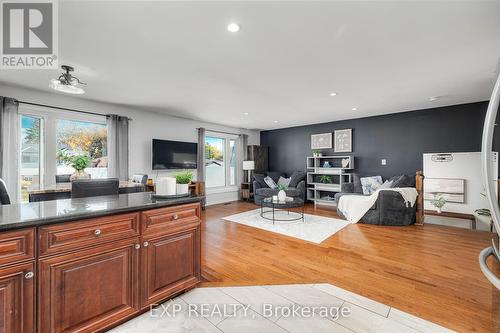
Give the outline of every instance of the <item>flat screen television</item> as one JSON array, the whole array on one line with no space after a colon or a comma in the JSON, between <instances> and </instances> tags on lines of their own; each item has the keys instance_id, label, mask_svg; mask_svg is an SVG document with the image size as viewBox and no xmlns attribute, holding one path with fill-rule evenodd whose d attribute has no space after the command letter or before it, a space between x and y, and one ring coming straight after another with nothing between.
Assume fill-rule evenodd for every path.
<instances>
[{"instance_id":1,"label":"flat screen television","mask_svg":"<svg viewBox=\"0 0 500 333\"><path fill-rule=\"evenodd\" d=\"M152 139L152 170L175 169L197 169L197 143Z\"/></svg>"}]
</instances>

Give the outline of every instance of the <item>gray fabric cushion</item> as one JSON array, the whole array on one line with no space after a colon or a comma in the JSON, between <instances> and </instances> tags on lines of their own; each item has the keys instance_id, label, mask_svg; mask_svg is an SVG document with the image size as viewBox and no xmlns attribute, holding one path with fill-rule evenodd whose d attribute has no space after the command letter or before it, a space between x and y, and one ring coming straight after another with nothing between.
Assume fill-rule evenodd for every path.
<instances>
[{"instance_id":1,"label":"gray fabric cushion","mask_svg":"<svg viewBox=\"0 0 500 333\"><path fill-rule=\"evenodd\" d=\"M273 196L278 194L278 189L264 188L260 188L255 191L255 194L260 196L267 197ZM298 197L302 195L301 191L295 188L289 188L289 189L285 191L287 195L287 196L294 197Z\"/></svg>"},{"instance_id":2,"label":"gray fabric cushion","mask_svg":"<svg viewBox=\"0 0 500 333\"><path fill-rule=\"evenodd\" d=\"M353 193L355 193L362 194L363 192L361 183L360 179L359 174L354 173L353 176L353 187L354 185Z\"/></svg>"},{"instance_id":3,"label":"gray fabric cushion","mask_svg":"<svg viewBox=\"0 0 500 333\"><path fill-rule=\"evenodd\" d=\"M289 186L292 187L296 187L300 181L304 180L306 176L306 173L302 171L294 171L291 176L290 179L291 179L290 182Z\"/></svg>"},{"instance_id":4,"label":"gray fabric cushion","mask_svg":"<svg viewBox=\"0 0 500 333\"><path fill-rule=\"evenodd\" d=\"M260 174L254 174L254 180L258 183L260 187L267 187L267 185L264 180L265 176L266 175Z\"/></svg>"},{"instance_id":5,"label":"gray fabric cushion","mask_svg":"<svg viewBox=\"0 0 500 333\"><path fill-rule=\"evenodd\" d=\"M285 174L280 172L270 171L271 172L267 172L267 176L273 179L274 182L277 183L279 179L280 176L285 176Z\"/></svg>"},{"instance_id":6,"label":"gray fabric cushion","mask_svg":"<svg viewBox=\"0 0 500 333\"><path fill-rule=\"evenodd\" d=\"M404 174L402 175L395 176L390 178L389 181L393 181L392 182L391 188L408 187L411 187L411 181L410 177Z\"/></svg>"},{"instance_id":7,"label":"gray fabric cushion","mask_svg":"<svg viewBox=\"0 0 500 333\"><path fill-rule=\"evenodd\" d=\"M269 188L274 189L276 188L276 182L270 177L268 176L264 178L265 183L266 183Z\"/></svg>"}]
</instances>

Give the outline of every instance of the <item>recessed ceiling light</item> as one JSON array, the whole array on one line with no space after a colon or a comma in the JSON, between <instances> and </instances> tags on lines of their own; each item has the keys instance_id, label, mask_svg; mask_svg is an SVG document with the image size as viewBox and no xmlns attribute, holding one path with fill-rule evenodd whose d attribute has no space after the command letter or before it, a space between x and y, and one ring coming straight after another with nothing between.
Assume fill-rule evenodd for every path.
<instances>
[{"instance_id":1,"label":"recessed ceiling light","mask_svg":"<svg viewBox=\"0 0 500 333\"><path fill-rule=\"evenodd\" d=\"M234 33L239 31L240 30L240 26L236 23L231 23L227 25L227 30L230 32Z\"/></svg>"},{"instance_id":2,"label":"recessed ceiling light","mask_svg":"<svg viewBox=\"0 0 500 333\"><path fill-rule=\"evenodd\" d=\"M248 112L244 112L243 115L248 116L250 114Z\"/></svg>"},{"instance_id":3,"label":"recessed ceiling light","mask_svg":"<svg viewBox=\"0 0 500 333\"><path fill-rule=\"evenodd\" d=\"M432 102L432 101L436 101L442 97L440 96L433 96L428 99L428 100Z\"/></svg>"},{"instance_id":4,"label":"recessed ceiling light","mask_svg":"<svg viewBox=\"0 0 500 333\"><path fill-rule=\"evenodd\" d=\"M350 110L355 111L359 110L355 107L354 107Z\"/></svg>"},{"instance_id":5,"label":"recessed ceiling light","mask_svg":"<svg viewBox=\"0 0 500 333\"><path fill-rule=\"evenodd\" d=\"M278 123L278 120L274 120L274 123Z\"/></svg>"},{"instance_id":6,"label":"recessed ceiling light","mask_svg":"<svg viewBox=\"0 0 500 333\"><path fill-rule=\"evenodd\" d=\"M336 92L332 92L328 95L332 96L332 97L337 95L337 93Z\"/></svg>"}]
</instances>

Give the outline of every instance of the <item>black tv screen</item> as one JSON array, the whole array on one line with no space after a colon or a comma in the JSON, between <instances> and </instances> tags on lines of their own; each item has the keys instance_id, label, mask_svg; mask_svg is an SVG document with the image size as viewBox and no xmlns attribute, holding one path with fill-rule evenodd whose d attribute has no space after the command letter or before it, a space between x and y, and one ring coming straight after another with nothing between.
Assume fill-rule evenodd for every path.
<instances>
[{"instance_id":1,"label":"black tv screen","mask_svg":"<svg viewBox=\"0 0 500 333\"><path fill-rule=\"evenodd\" d=\"M152 142L152 170L173 169L197 169L197 143L184 142L153 139Z\"/></svg>"}]
</instances>

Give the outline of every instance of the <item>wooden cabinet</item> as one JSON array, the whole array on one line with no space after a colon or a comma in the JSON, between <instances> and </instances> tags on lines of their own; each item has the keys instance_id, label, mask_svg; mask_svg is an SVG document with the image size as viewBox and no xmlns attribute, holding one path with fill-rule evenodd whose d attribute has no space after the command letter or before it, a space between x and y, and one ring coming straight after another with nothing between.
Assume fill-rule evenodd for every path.
<instances>
[{"instance_id":1,"label":"wooden cabinet","mask_svg":"<svg viewBox=\"0 0 500 333\"><path fill-rule=\"evenodd\" d=\"M193 226L191 225L181 231L161 236L144 238L141 262L141 277L142 307L157 303L197 284L200 280L200 225Z\"/></svg>"},{"instance_id":2,"label":"wooden cabinet","mask_svg":"<svg viewBox=\"0 0 500 333\"><path fill-rule=\"evenodd\" d=\"M132 239L82 251L39 260L39 332L94 332L126 318L138 311L138 262L139 256L138 239Z\"/></svg>"},{"instance_id":3,"label":"wooden cabinet","mask_svg":"<svg viewBox=\"0 0 500 333\"><path fill-rule=\"evenodd\" d=\"M35 285L34 264L32 261L22 264L0 269L0 333L30 333L34 332L34 320L35 306L34 296Z\"/></svg>"}]
</instances>

